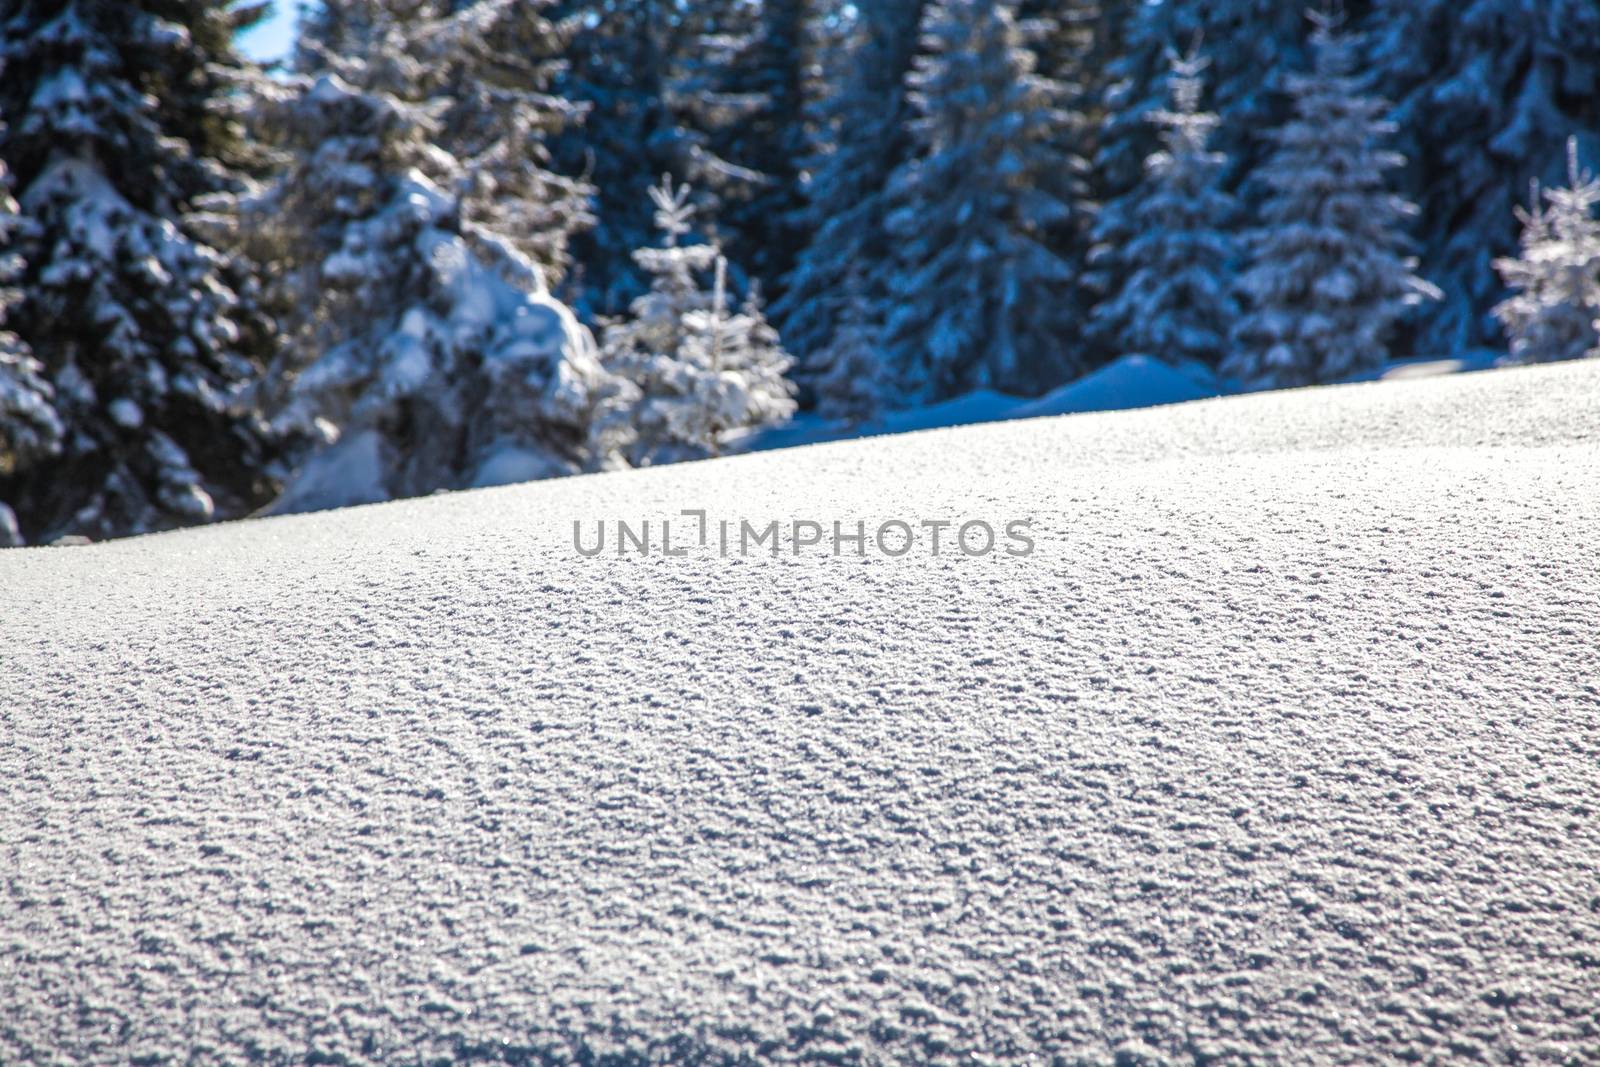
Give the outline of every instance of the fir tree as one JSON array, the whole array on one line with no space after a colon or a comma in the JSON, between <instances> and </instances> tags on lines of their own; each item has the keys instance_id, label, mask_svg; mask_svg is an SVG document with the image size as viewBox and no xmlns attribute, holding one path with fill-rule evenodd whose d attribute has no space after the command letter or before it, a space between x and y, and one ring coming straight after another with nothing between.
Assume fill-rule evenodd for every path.
<instances>
[{"instance_id":1,"label":"fir tree","mask_svg":"<svg viewBox=\"0 0 1600 1067\"><path fill-rule=\"evenodd\" d=\"M227 3L175 0L157 5L90 0L20 0L0 24L0 111L12 119L0 148L17 181L17 194L28 223L19 287L25 295L12 311L11 325L43 367L31 376L48 385L66 432L56 453L0 475L0 497L11 503L29 539L126 534L243 513L270 497L268 434L251 409L251 392L266 353L267 326L252 306L254 282L246 265L198 239L189 213L204 196L223 197L240 183L240 168L254 165L231 111L248 89L250 74L231 48L242 17Z\"/></svg>"},{"instance_id":2,"label":"fir tree","mask_svg":"<svg viewBox=\"0 0 1600 1067\"><path fill-rule=\"evenodd\" d=\"M1277 0L1124 0L1108 4L1099 24L1104 42L1099 50L1106 68L1099 79L1101 126L1094 170L1105 200L1110 206L1144 181L1144 161L1160 148L1159 126L1150 117L1168 107L1167 84L1170 52L1204 42L1207 52L1210 95L1221 120L1213 146L1232 163L1222 179L1226 188L1234 189L1240 176L1257 169L1270 146L1256 132L1278 127L1285 118L1282 89L1285 77L1305 64L1302 7ZM1358 20L1368 0L1347 0L1345 7Z\"/></svg>"},{"instance_id":3,"label":"fir tree","mask_svg":"<svg viewBox=\"0 0 1600 1067\"><path fill-rule=\"evenodd\" d=\"M1103 62L1108 56L1109 35L1117 20L1116 9L1122 6L1122 0L1016 0L1013 16L1027 38L1036 58L1035 69L1042 76L1060 83L1067 88L1074 107L1088 108L1099 87Z\"/></svg>"},{"instance_id":4,"label":"fir tree","mask_svg":"<svg viewBox=\"0 0 1600 1067\"><path fill-rule=\"evenodd\" d=\"M325 446L361 434L377 435L382 466L367 494L372 499L426 492L450 483L464 452L466 406L457 389L457 321L465 338L490 328L493 309L459 320L474 310L455 298L455 283L474 266L460 237L457 202L450 193L458 173L453 157L429 149L437 112L387 94L362 91L329 73L313 82L288 85L263 108L261 127L283 151L289 166L254 202L245 236L256 257L272 265L283 333L273 414L281 428Z\"/></svg>"},{"instance_id":5,"label":"fir tree","mask_svg":"<svg viewBox=\"0 0 1600 1067\"><path fill-rule=\"evenodd\" d=\"M779 292L802 242L798 216L801 204L800 170L806 153L805 124L810 56L811 0L765 0L755 5L735 5L749 12L749 26L736 28L732 55L718 77L717 94L736 102L737 120L714 123L709 136L710 152L751 172L751 178L726 190L718 215L718 231L731 257L761 281L766 290Z\"/></svg>"},{"instance_id":6,"label":"fir tree","mask_svg":"<svg viewBox=\"0 0 1600 1067\"><path fill-rule=\"evenodd\" d=\"M282 151L287 168L255 201L244 237L256 256L273 266L283 329L275 417L283 430L306 436L322 448L299 483L317 482L327 469L360 470L315 502L325 504L415 495L476 482L509 448L521 451L518 470L546 475L572 472L597 463L588 446L590 418L606 384L589 332L544 291L538 227L522 230L505 202L473 219L472 200L480 182L501 177L481 156L455 157L446 145L512 143L527 131L519 90L502 100L491 83L463 90L465 72L427 61L437 47L464 62L474 51L444 44L468 34L497 41L500 19L524 14L511 5L481 2L444 17L413 8L403 20L377 10L361 48L338 56L339 69L369 86L363 89L333 72L281 86L262 108L260 127ZM451 125L474 100L483 107L466 131ZM510 218L511 233L492 228Z\"/></svg>"},{"instance_id":7,"label":"fir tree","mask_svg":"<svg viewBox=\"0 0 1600 1067\"><path fill-rule=\"evenodd\" d=\"M1358 41L1338 31L1339 19L1313 12L1314 72L1288 79L1295 115L1274 137L1277 149L1258 176L1268 191L1259 228L1247 237L1251 263L1239 283L1250 308L1234 332L1235 351L1223 367L1224 373L1255 387L1293 387L1328 382L1380 367L1388 357L1388 336L1405 309L1434 292L1411 272L1415 261L1406 258L1404 228L1416 209L1386 188L1385 173L1403 164L1403 157L1381 147L1394 126L1380 118L1388 105L1364 92L1356 67Z\"/></svg>"},{"instance_id":8,"label":"fir tree","mask_svg":"<svg viewBox=\"0 0 1600 1067\"><path fill-rule=\"evenodd\" d=\"M558 283L570 264L569 243L575 233L592 225L588 185L553 171L548 143L581 119L581 109L550 91L564 64L559 58L575 28L547 17L553 0L327 0L308 14L298 49L298 70L311 77L331 72L356 89L383 93L431 110L430 142L452 158L463 231L481 258L496 265L510 282L532 288Z\"/></svg>"},{"instance_id":9,"label":"fir tree","mask_svg":"<svg viewBox=\"0 0 1600 1067\"><path fill-rule=\"evenodd\" d=\"M397 0L331 0L331 2L300 4L293 65L299 73L311 74L332 71L343 56L367 54L374 47L376 39L383 31L384 24L396 15ZM424 0L411 0L406 9L418 9Z\"/></svg>"},{"instance_id":10,"label":"fir tree","mask_svg":"<svg viewBox=\"0 0 1600 1067\"><path fill-rule=\"evenodd\" d=\"M558 0L556 18L576 25L556 91L586 109L584 122L552 142L556 159L563 172L584 175L594 188L595 227L576 238L573 251L581 269L568 288L579 311L591 317L621 313L650 284L632 254L651 240L652 226L648 206L639 203L640 176L671 172L683 175L696 187L698 225L706 236L715 236L722 198L743 195L762 179L757 173L717 154L714 133L758 108L759 98L730 90L727 73L748 30L744 0L712 0L687 6L670 0Z\"/></svg>"},{"instance_id":11,"label":"fir tree","mask_svg":"<svg viewBox=\"0 0 1600 1067\"><path fill-rule=\"evenodd\" d=\"M10 176L0 162L0 478L12 477L26 466L59 452L65 429L54 407L54 391L44 376L44 369L18 335L4 328L11 309L23 298L21 292L9 286L23 273L24 264L21 255L11 250L28 227L10 193ZM22 535L13 510L0 499L0 548L21 545Z\"/></svg>"},{"instance_id":12,"label":"fir tree","mask_svg":"<svg viewBox=\"0 0 1600 1067\"><path fill-rule=\"evenodd\" d=\"M1100 210L1100 190L1090 162L1097 152L1100 109L1108 75L1106 68L1118 45L1126 0L1015 0L1015 17L1023 39L1034 58L1034 74L1058 86L1061 124L1056 137L1068 150L1066 158L1072 170L1064 187L1071 188L1075 211L1041 232L1041 241L1069 264L1074 276L1070 286L1058 293L1068 327L1058 339L1063 349L1085 352L1085 330L1093 304L1103 295L1090 286L1089 256L1092 250L1093 223Z\"/></svg>"},{"instance_id":13,"label":"fir tree","mask_svg":"<svg viewBox=\"0 0 1600 1067\"><path fill-rule=\"evenodd\" d=\"M830 23L813 31L833 42L828 92L813 106L814 145L798 223L812 234L772 309L788 346L802 361L796 375L803 389L810 385L849 305L845 284L853 272L859 272L868 303L879 307L887 302L895 245L887 229L889 177L913 152L904 82L915 55L925 0L864 0L854 5L854 21Z\"/></svg>"},{"instance_id":14,"label":"fir tree","mask_svg":"<svg viewBox=\"0 0 1600 1067\"><path fill-rule=\"evenodd\" d=\"M1372 54L1402 134L1397 146L1410 157L1404 188L1420 204L1419 247L1432 279L1443 289L1446 298L1420 315L1418 344L1428 351L1452 352L1500 341L1500 328L1491 311L1506 294L1490 264L1516 251L1517 223L1514 209L1533 179L1551 187L1560 183L1564 143L1575 130L1588 151L1600 150L1600 5L1584 0L1381 0Z\"/></svg>"},{"instance_id":15,"label":"fir tree","mask_svg":"<svg viewBox=\"0 0 1600 1067\"><path fill-rule=\"evenodd\" d=\"M783 374L790 362L758 306L751 300L736 314L727 310L726 261L714 246L701 242L681 243L692 227L689 189L666 178L650 192L657 224L665 236L662 247L640 249L636 255L641 268L652 278L651 291L635 300L628 317L607 327L603 345L606 367L631 386L614 398L602 434L624 450L635 466L719 453L728 432L782 421L794 412L791 389ZM713 287L707 292L699 279L707 272L713 273Z\"/></svg>"},{"instance_id":16,"label":"fir tree","mask_svg":"<svg viewBox=\"0 0 1600 1067\"><path fill-rule=\"evenodd\" d=\"M1511 358L1518 363L1532 363L1600 356L1600 216L1600 180L1579 165L1577 140L1568 145L1568 185L1545 191L1542 205L1536 184L1531 209L1517 212L1524 226L1521 256L1498 259L1495 266L1514 294L1494 310L1510 338Z\"/></svg>"},{"instance_id":17,"label":"fir tree","mask_svg":"<svg viewBox=\"0 0 1600 1067\"><path fill-rule=\"evenodd\" d=\"M1201 35L1195 26L1178 21L1178 14L1193 10L1166 3L1124 3L1111 5L1119 13L1111 22L1117 37L1114 50L1106 58L1099 102L1099 126L1093 172L1106 204L1112 206L1144 182L1144 162L1159 148L1158 131L1150 116L1167 105L1166 81L1170 71L1167 57L1178 47L1186 46Z\"/></svg>"},{"instance_id":18,"label":"fir tree","mask_svg":"<svg viewBox=\"0 0 1600 1067\"><path fill-rule=\"evenodd\" d=\"M857 270L850 273L844 289L844 303L837 328L829 341L815 356L816 373L814 383L817 411L826 417L844 420L853 425L869 422L878 416L885 401L887 386L879 332L881 327L874 308L868 299L864 276Z\"/></svg>"},{"instance_id":19,"label":"fir tree","mask_svg":"<svg viewBox=\"0 0 1600 1067\"><path fill-rule=\"evenodd\" d=\"M1034 392L1066 380L1075 368L1063 346L1071 308L1061 295L1074 276L1070 264L1045 237L1076 214L1073 160L1060 150L1060 133L1068 124L1060 106L1061 86L1032 74L1033 60L1005 4L998 0L944 0L929 7L925 21L925 50L907 81L916 115L911 128L920 152L892 177L889 229L897 244L891 308L883 333L891 362L908 397L933 401L979 386Z\"/></svg>"},{"instance_id":20,"label":"fir tree","mask_svg":"<svg viewBox=\"0 0 1600 1067\"><path fill-rule=\"evenodd\" d=\"M1216 178L1216 186L1241 198L1246 214L1259 208L1263 190L1246 178L1260 169L1273 143L1260 132L1280 127L1287 118L1284 78L1306 65L1302 5L1282 0L1122 0L1107 5L1100 21L1102 74L1095 82L1099 102L1092 188L1100 207L1084 285L1100 301L1124 290L1130 265L1115 252L1141 234L1132 214L1142 201L1146 159L1161 149L1161 126L1150 118L1168 107L1168 54L1203 43L1207 54L1207 93L1220 120L1210 145L1228 161ZM1115 339L1102 333L1091 338L1093 356L1110 358L1117 352L1101 347ZM1345 8L1359 21L1371 0L1345 0Z\"/></svg>"},{"instance_id":21,"label":"fir tree","mask_svg":"<svg viewBox=\"0 0 1600 1067\"><path fill-rule=\"evenodd\" d=\"M1144 353L1171 361L1196 360L1215 367L1222 357L1239 310L1232 291L1236 249L1231 230L1238 213L1233 198L1217 187L1227 159L1207 146L1218 116L1201 108L1205 62L1195 54L1183 58L1173 54L1170 84L1172 108L1150 114L1151 121L1160 127L1163 147L1146 161L1146 179L1128 213L1136 235L1116 252L1119 261L1115 276L1125 278L1120 292L1095 308L1092 328L1103 349L1117 354Z\"/></svg>"}]
</instances>

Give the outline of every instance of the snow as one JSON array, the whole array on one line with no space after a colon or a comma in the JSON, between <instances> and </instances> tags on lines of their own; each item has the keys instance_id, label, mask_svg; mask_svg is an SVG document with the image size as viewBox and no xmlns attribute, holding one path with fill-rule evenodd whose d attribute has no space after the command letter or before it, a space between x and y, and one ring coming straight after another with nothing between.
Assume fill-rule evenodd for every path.
<instances>
[{"instance_id":1,"label":"snow","mask_svg":"<svg viewBox=\"0 0 1600 1067\"><path fill-rule=\"evenodd\" d=\"M340 437L307 460L297 471L281 495L266 510L272 514L288 514L381 502L390 498L385 482L385 473L389 465L382 436L377 430L363 429Z\"/></svg>"},{"instance_id":2,"label":"snow","mask_svg":"<svg viewBox=\"0 0 1600 1067\"><path fill-rule=\"evenodd\" d=\"M889 414L880 419L883 432L898 433L982 423L1007 418L1018 403L1018 399L992 390L979 389L945 401Z\"/></svg>"},{"instance_id":3,"label":"snow","mask_svg":"<svg viewBox=\"0 0 1600 1067\"><path fill-rule=\"evenodd\" d=\"M109 261L116 259L118 231L125 228L123 221L133 215L133 209L105 176L93 165L77 158L62 158L51 162L31 184L21 198L22 208L36 216L52 198L59 198L68 204L65 229L98 260ZM137 232L129 232L127 238L130 242L139 240ZM63 269L82 269L69 262Z\"/></svg>"},{"instance_id":4,"label":"snow","mask_svg":"<svg viewBox=\"0 0 1600 1067\"><path fill-rule=\"evenodd\" d=\"M774 428L731 437L740 451L765 451L855 438L1046 416L1127 410L1176 404L1242 392L1238 382L1220 380L1210 368L1191 360L1173 364L1144 355L1126 355L1037 399L1026 399L982 389L939 403L892 412L868 422L855 425L806 412ZM1401 359L1345 378L1343 384L1414 379L1483 371L1507 364L1505 352L1475 350L1462 353Z\"/></svg>"},{"instance_id":5,"label":"snow","mask_svg":"<svg viewBox=\"0 0 1600 1067\"><path fill-rule=\"evenodd\" d=\"M30 102L30 108L36 110L46 110L71 106L81 109L89 104L90 94L80 72L75 67L67 66L42 79Z\"/></svg>"},{"instance_id":6,"label":"snow","mask_svg":"<svg viewBox=\"0 0 1600 1067\"><path fill-rule=\"evenodd\" d=\"M946 401L885 414L876 420L854 426L805 414L772 429L753 433L737 439L741 450L761 451L856 437L903 433L1024 418L1151 407L1213 397L1221 390L1213 372L1201 365L1188 361L1176 367L1145 355L1124 356L1039 398L1029 400L981 388Z\"/></svg>"},{"instance_id":7,"label":"snow","mask_svg":"<svg viewBox=\"0 0 1600 1067\"><path fill-rule=\"evenodd\" d=\"M1177 367L1147 356L1137 355L1122 358L1046 395L1038 400L1015 408L1009 417L1020 418L1160 406L1216 396L1219 390L1214 374L1200 364L1185 363Z\"/></svg>"},{"instance_id":8,"label":"snow","mask_svg":"<svg viewBox=\"0 0 1600 1067\"><path fill-rule=\"evenodd\" d=\"M1380 370L1350 376L1345 382L1376 381L1391 381L1421 378L1450 374L1470 373L1494 368L1506 364L1508 360L1505 351L1479 349L1448 356L1420 357L1393 361Z\"/></svg>"},{"instance_id":9,"label":"snow","mask_svg":"<svg viewBox=\"0 0 1600 1067\"><path fill-rule=\"evenodd\" d=\"M814 413L803 413L775 427L742 435L729 434L730 443L741 451L763 451L853 438L977 424L1004 420L1024 401L1020 398L986 389L978 389L949 400L892 412L865 423L855 424L820 417Z\"/></svg>"},{"instance_id":10,"label":"snow","mask_svg":"<svg viewBox=\"0 0 1600 1067\"><path fill-rule=\"evenodd\" d=\"M508 445L503 445L490 452L481 464L472 479L472 488L483 488L510 485L570 475L575 473L570 466L561 464L545 450Z\"/></svg>"},{"instance_id":11,"label":"snow","mask_svg":"<svg viewBox=\"0 0 1600 1067\"><path fill-rule=\"evenodd\" d=\"M0 1061L1017 1063L1595 1061L1599 757L1600 365L1593 361L919 433L220 526L83 547L0 553L0 1004ZM1038 551L1028 557L941 555L578 556L573 521L671 519L675 541L694 529L683 508L744 520L1033 519Z\"/></svg>"},{"instance_id":12,"label":"snow","mask_svg":"<svg viewBox=\"0 0 1600 1067\"><path fill-rule=\"evenodd\" d=\"M126 398L119 398L108 404L108 411L113 422L126 429L138 429L143 423L143 414L138 404Z\"/></svg>"}]
</instances>

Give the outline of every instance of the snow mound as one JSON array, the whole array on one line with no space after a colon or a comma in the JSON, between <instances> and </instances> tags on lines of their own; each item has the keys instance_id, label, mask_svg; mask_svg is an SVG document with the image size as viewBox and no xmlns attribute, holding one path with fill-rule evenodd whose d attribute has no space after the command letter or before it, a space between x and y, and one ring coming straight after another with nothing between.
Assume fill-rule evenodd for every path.
<instances>
[{"instance_id":1,"label":"snow mound","mask_svg":"<svg viewBox=\"0 0 1600 1067\"><path fill-rule=\"evenodd\" d=\"M804 413L774 427L743 434L729 434L729 441L737 451L767 451L865 437L907 433L1003 421L1023 402L1020 398L991 390L978 389L942 402L889 413L867 422L856 425L820 417L814 413Z\"/></svg>"},{"instance_id":2,"label":"snow mound","mask_svg":"<svg viewBox=\"0 0 1600 1067\"><path fill-rule=\"evenodd\" d=\"M1264 395L874 439L242 523L70 549L0 553L0 1004L0 1062L861 1063L1596 1061L1600 775L1600 569L1600 365L1573 365ZM722 519L914 528L917 551L715 551ZM1032 521L1033 553L927 551L922 521ZM651 556L577 552L572 529L655 522ZM660 554L662 520L685 556Z\"/></svg>"},{"instance_id":3,"label":"snow mound","mask_svg":"<svg viewBox=\"0 0 1600 1067\"><path fill-rule=\"evenodd\" d=\"M1217 396L1219 391L1213 373L1200 364L1186 363L1179 368L1145 355L1130 355L1119 359L1034 401L1018 405L1010 411L1008 417L1023 418L1151 407L1184 402Z\"/></svg>"},{"instance_id":4,"label":"snow mound","mask_svg":"<svg viewBox=\"0 0 1600 1067\"><path fill-rule=\"evenodd\" d=\"M385 483L385 473L389 466L383 436L375 430L363 430L344 436L306 460L278 498L263 511L267 514L290 514L382 502L389 499L389 491Z\"/></svg>"},{"instance_id":5,"label":"snow mound","mask_svg":"<svg viewBox=\"0 0 1600 1067\"><path fill-rule=\"evenodd\" d=\"M479 467L473 479L473 488L485 488L511 485L574 474L572 467L555 462L547 451L513 446L506 446L491 452Z\"/></svg>"},{"instance_id":6,"label":"snow mound","mask_svg":"<svg viewBox=\"0 0 1600 1067\"><path fill-rule=\"evenodd\" d=\"M1019 402L1018 398L990 390L979 389L945 401L886 415L875 425L878 433L905 433L931 429L979 424L1008 418Z\"/></svg>"}]
</instances>

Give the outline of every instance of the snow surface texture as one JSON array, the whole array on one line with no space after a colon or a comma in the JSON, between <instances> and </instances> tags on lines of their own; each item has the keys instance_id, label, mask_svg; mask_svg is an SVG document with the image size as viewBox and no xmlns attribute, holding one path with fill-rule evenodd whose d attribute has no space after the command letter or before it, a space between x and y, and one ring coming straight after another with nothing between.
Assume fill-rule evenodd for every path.
<instances>
[{"instance_id":1,"label":"snow surface texture","mask_svg":"<svg viewBox=\"0 0 1600 1067\"><path fill-rule=\"evenodd\" d=\"M1594 1062L1600 1058L1600 644L1600 364L1571 364L939 431L245 523L80 548L13 550L0 563L0 1062L1093 1062ZM573 519L671 517L692 506L735 519L1035 518L1033 556L579 558L571 545Z\"/></svg>"}]
</instances>

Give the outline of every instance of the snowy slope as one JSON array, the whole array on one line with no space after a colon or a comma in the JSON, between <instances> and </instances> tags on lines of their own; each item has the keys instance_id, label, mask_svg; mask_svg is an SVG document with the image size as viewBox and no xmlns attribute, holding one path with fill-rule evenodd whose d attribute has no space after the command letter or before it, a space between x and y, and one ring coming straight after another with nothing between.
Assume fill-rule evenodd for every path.
<instances>
[{"instance_id":1,"label":"snowy slope","mask_svg":"<svg viewBox=\"0 0 1600 1067\"><path fill-rule=\"evenodd\" d=\"M895 434L1024 418L1160 406L1218 395L1218 384L1209 368L1190 362L1179 369L1145 355L1124 356L1038 398L1026 399L982 388L939 403L892 412L858 427L805 414L783 424L747 434L738 440L739 451L763 451L872 435Z\"/></svg>"},{"instance_id":2,"label":"snowy slope","mask_svg":"<svg viewBox=\"0 0 1600 1067\"><path fill-rule=\"evenodd\" d=\"M1218 381L1214 372L1200 363L1186 362L1176 367L1142 354L1119 358L1034 400L979 389L940 403L888 413L873 422L856 426L804 414L786 423L735 437L738 451L764 451L869 436L1055 415L1127 410L1176 404L1241 390L1236 383ZM1396 360L1380 370L1352 376L1347 382L1395 381L1488 370L1505 359L1504 353L1475 351L1455 356Z\"/></svg>"},{"instance_id":3,"label":"snowy slope","mask_svg":"<svg viewBox=\"0 0 1600 1067\"><path fill-rule=\"evenodd\" d=\"M0 1062L1019 1063L1590 1061L1600 1058L1600 645L1600 365L1567 365L947 430L246 523L89 547L0 553ZM579 558L571 544L573 519L669 517L688 507L743 519L1034 518L1037 552L1016 556Z\"/></svg>"}]
</instances>

